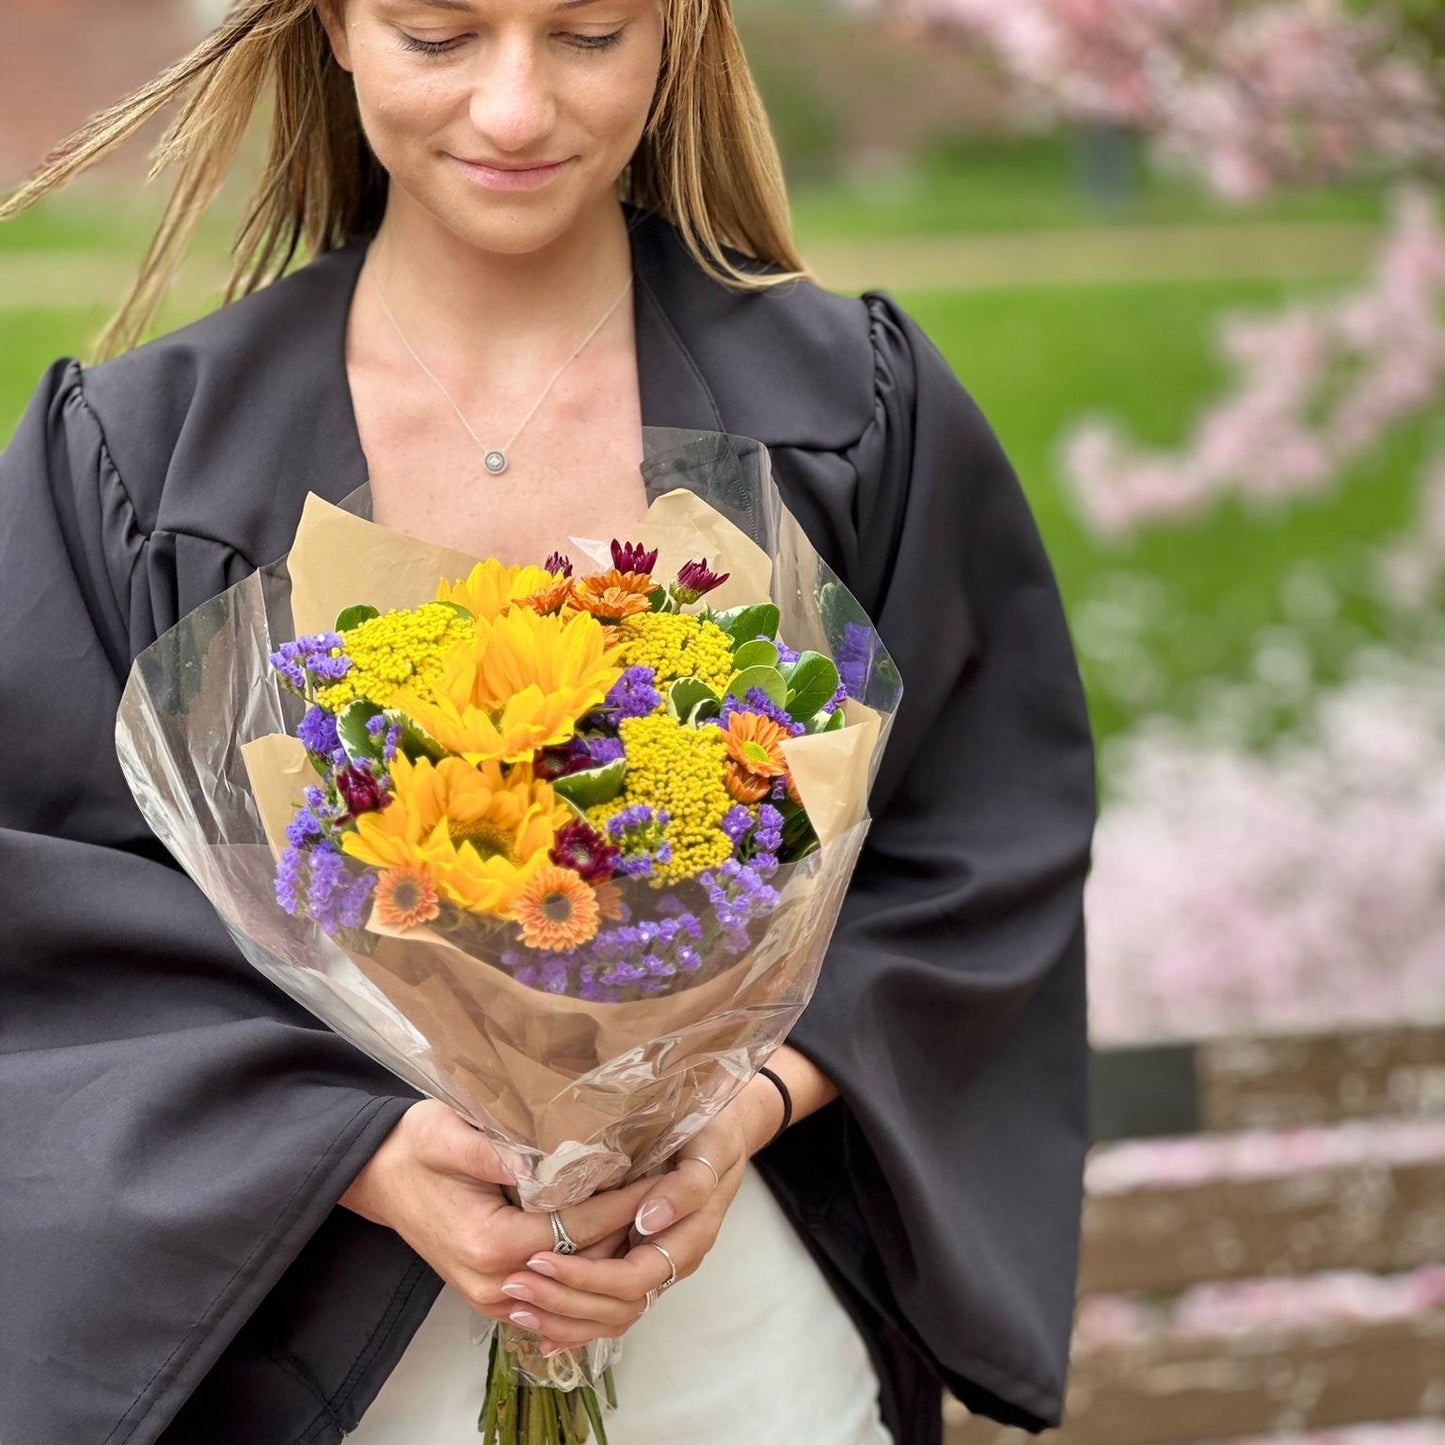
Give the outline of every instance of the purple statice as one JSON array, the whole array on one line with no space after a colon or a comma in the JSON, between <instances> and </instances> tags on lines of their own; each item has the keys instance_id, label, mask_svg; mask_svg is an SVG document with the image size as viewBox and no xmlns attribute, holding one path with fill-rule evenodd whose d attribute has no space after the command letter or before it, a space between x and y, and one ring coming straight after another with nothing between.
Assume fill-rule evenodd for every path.
<instances>
[{"instance_id":1,"label":"purple statice","mask_svg":"<svg viewBox=\"0 0 1445 1445\"><path fill-rule=\"evenodd\" d=\"M403 731L400 724L395 724L388 729L383 745L383 763L389 766L395 759Z\"/></svg>"},{"instance_id":2,"label":"purple statice","mask_svg":"<svg viewBox=\"0 0 1445 1445\"><path fill-rule=\"evenodd\" d=\"M309 708L297 728L296 735L310 753L323 756L330 756L341 746L337 731L336 719L324 709L314 705Z\"/></svg>"},{"instance_id":3,"label":"purple statice","mask_svg":"<svg viewBox=\"0 0 1445 1445\"><path fill-rule=\"evenodd\" d=\"M701 874L698 880L705 890L718 922L729 935L744 932L749 921L767 913L777 906L780 896L755 867L730 857L717 869Z\"/></svg>"},{"instance_id":4,"label":"purple statice","mask_svg":"<svg viewBox=\"0 0 1445 1445\"><path fill-rule=\"evenodd\" d=\"M596 961L598 981L608 990L635 990L649 980L664 980L682 973L694 973L701 965L701 956L695 946L703 936L702 925L695 914L684 911L673 916L629 925L619 925L602 931L592 941L589 952Z\"/></svg>"},{"instance_id":5,"label":"purple statice","mask_svg":"<svg viewBox=\"0 0 1445 1445\"><path fill-rule=\"evenodd\" d=\"M607 834L623 855L616 868L622 876L632 878L650 878L657 863L666 864L672 860L672 844L664 834L670 818L664 810L655 811L649 805L638 803L624 808L607 821Z\"/></svg>"},{"instance_id":6,"label":"purple statice","mask_svg":"<svg viewBox=\"0 0 1445 1445\"><path fill-rule=\"evenodd\" d=\"M310 852L310 881L306 897L306 912L329 934L333 934L339 926L338 914L345 891L347 873L341 854L328 847L319 847Z\"/></svg>"},{"instance_id":7,"label":"purple statice","mask_svg":"<svg viewBox=\"0 0 1445 1445\"><path fill-rule=\"evenodd\" d=\"M384 713L378 713L367 720L365 727L368 734L374 741L380 738L387 727L387 721Z\"/></svg>"},{"instance_id":8,"label":"purple statice","mask_svg":"<svg viewBox=\"0 0 1445 1445\"><path fill-rule=\"evenodd\" d=\"M277 866L275 877L275 895L278 903L289 915L296 916L301 912L301 903L298 891L303 884L303 877L306 867L306 857L300 847L293 845L285 849Z\"/></svg>"},{"instance_id":9,"label":"purple statice","mask_svg":"<svg viewBox=\"0 0 1445 1445\"><path fill-rule=\"evenodd\" d=\"M709 720L724 728L735 713L744 712L765 716L787 730L791 737L802 735L806 730L805 724L794 720L786 710L778 705L761 689L756 687L748 690L741 701L730 695L724 700L719 717Z\"/></svg>"},{"instance_id":10,"label":"purple statice","mask_svg":"<svg viewBox=\"0 0 1445 1445\"><path fill-rule=\"evenodd\" d=\"M772 642L779 652L779 666L790 666L796 663L801 656L801 652L790 647L785 643L778 639L770 637L766 634L759 634L756 640Z\"/></svg>"},{"instance_id":11,"label":"purple statice","mask_svg":"<svg viewBox=\"0 0 1445 1445\"><path fill-rule=\"evenodd\" d=\"M603 735L589 737L584 740L586 749L593 766L601 766L622 759L625 755L624 746L620 738Z\"/></svg>"},{"instance_id":12,"label":"purple statice","mask_svg":"<svg viewBox=\"0 0 1445 1445\"><path fill-rule=\"evenodd\" d=\"M375 885L375 876L367 873L359 876L344 890L338 910L338 921L341 928L360 928Z\"/></svg>"},{"instance_id":13,"label":"purple statice","mask_svg":"<svg viewBox=\"0 0 1445 1445\"><path fill-rule=\"evenodd\" d=\"M654 668L643 666L627 667L608 693L603 706L612 714L614 721L648 716L662 706L662 696L655 686L656 674Z\"/></svg>"},{"instance_id":14,"label":"purple statice","mask_svg":"<svg viewBox=\"0 0 1445 1445\"><path fill-rule=\"evenodd\" d=\"M754 821L751 809L746 805L739 803L731 807L721 820L720 828L736 848L753 829Z\"/></svg>"},{"instance_id":15,"label":"purple statice","mask_svg":"<svg viewBox=\"0 0 1445 1445\"><path fill-rule=\"evenodd\" d=\"M345 647L340 633L324 632L284 642L268 656L271 666L292 690L303 694L311 683L336 683L344 678L352 666L351 659L342 652L339 656L332 654Z\"/></svg>"},{"instance_id":16,"label":"purple statice","mask_svg":"<svg viewBox=\"0 0 1445 1445\"><path fill-rule=\"evenodd\" d=\"M876 644L874 631L869 626L858 623L849 623L844 626L842 638L834 657L840 676L840 684L845 696L861 700L865 693L875 658Z\"/></svg>"},{"instance_id":17,"label":"purple statice","mask_svg":"<svg viewBox=\"0 0 1445 1445\"><path fill-rule=\"evenodd\" d=\"M324 836L325 828L314 810L310 806L299 809L285 831L286 840L290 846L287 852L305 847L309 840Z\"/></svg>"}]
</instances>

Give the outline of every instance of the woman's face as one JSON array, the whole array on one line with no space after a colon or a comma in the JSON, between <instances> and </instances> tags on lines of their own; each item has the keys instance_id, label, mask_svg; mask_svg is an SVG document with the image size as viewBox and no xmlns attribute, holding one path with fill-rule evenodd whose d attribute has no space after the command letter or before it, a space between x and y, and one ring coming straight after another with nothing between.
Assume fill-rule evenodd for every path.
<instances>
[{"instance_id":1,"label":"woman's face","mask_svg":"<svg viewBox=\"0 0 1445 1445\"><path fill-rule=\"evenodd\" d=\"M319 8L338 62L353 75L364 132L393 185L463 239L483 248L518 255L546 246L614 194L613 187L642 136L659 75L663 26L658 0L326 0Z\"/></svg>"}]
</instances>

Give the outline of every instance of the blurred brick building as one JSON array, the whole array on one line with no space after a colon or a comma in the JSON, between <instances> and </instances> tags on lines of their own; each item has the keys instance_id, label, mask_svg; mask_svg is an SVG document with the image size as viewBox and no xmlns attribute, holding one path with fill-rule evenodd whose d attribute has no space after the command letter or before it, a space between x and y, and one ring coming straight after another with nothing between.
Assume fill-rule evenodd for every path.
<instances>
[{"instance_id":1,"label":"blurred brick building","mask_svg":"<svg viewBox=\"0 0 1445 1445\"><path fill-rule=\"evenodd\" d=\"M0 54L0 188L9 189L36 168L49 149L88 117L114 103L187 52L214 18L216 7L201 0L0 0L5 35ZM148 140L139 137L103 169L113 175L143 170ZM148 129L149 145L161 133L158 124Z\"/></svg>"}]
</instances>

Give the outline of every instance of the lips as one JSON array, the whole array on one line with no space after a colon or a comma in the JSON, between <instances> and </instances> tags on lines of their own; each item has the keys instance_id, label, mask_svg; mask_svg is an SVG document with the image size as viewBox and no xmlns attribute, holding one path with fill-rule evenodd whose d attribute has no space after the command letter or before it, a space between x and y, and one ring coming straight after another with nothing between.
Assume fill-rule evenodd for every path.
<instances>
[{"instance_id":1,"label":"lips","mask_svg":"<svg viewBox=\"0 0 1445 1445\"><path fill-rule=\"evenodd\" d=\"M491 191L516 192L540 189L565 170L570 161L519 164L514 162L499 164L487 161L472 161L454 157L463 171L473 182Z\"/></svg>"}]
</instances>

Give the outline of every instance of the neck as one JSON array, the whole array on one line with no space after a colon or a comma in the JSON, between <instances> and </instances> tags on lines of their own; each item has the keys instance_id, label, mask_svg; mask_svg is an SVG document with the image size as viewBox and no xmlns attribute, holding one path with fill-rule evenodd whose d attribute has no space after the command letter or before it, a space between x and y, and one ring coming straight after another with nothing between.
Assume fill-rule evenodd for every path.
<instances>
[{"instance_id":1,"label":"neck","mask_svg":"<svg viewBox=\"0 0 1445 1445\"><path fill-rule=\"evenodd\" d=\"M548 246L521 254L484 251L445 228L415 206L389 204L366 262L394 311L446 353L466 355L480 337L502 340L513 359L535 350L549 355L564 338L578 338L579 323L598 319L626 283L632 264L625 216L619 204L610 197Z\"/></svg>"}]
</instances>

